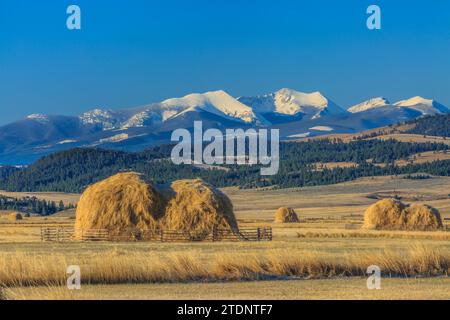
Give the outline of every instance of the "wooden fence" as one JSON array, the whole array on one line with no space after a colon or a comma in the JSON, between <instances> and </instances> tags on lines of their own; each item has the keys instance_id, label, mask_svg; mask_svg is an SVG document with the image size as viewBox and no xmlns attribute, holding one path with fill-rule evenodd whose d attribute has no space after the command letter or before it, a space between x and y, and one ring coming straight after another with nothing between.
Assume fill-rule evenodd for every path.
<instances>
[{"instance_id":1,"label":"wooden fence","mask_svg":"<svg viewBox=\"0 0 450 320\"><path fill-rule=\"evenodd\" d=\"M171 242L216 241L272 241L272 228L268 227L258 228L241 228L235 231L214 228L210 231L204 232L190 232L175 230L142 230L132 229L119 232L113 232L105 229L93 230L77 229L65 227L41 227L41 234L40 232L41 241L48 242L90 241L148 241Z\"/></svg>"}]
</instances>

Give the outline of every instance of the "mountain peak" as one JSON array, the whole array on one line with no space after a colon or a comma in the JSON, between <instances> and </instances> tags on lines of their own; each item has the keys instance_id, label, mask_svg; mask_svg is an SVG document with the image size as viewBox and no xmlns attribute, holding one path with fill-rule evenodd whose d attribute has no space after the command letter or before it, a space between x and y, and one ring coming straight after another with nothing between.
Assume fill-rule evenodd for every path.
<instances>
[{"instance_id":1,"label":"mountain peak","mask_svg":"<svg viewBox=\"0 0 450 320\"><path fill-rule=\"evenodd\" d=\"M363 102L353 106L348 109L349 112L354 113L365 111L376 108L382 107L390 104L390 103L386 98L382 97L375 97L377 98L372 98Z\"/></svg>"},{"instance_id":2,"label":"mountain peak","mask_svg":"<svg viewBox=\"0 0 450 320\"><path fill-rule=\"evenodd\" d=\"M448 113L450 111L447 107L432 99L427 99L420 96L416 96L411 98L397 102L394 106L401 107L406 107L420 112L424 115L443 113Z\"/></svg>"},{"instance_id":3,"label":"mountain peak","mask_svg":"<svg viewBox=\"0 0 450 320\"><path fill-rule=\"evenodd\" d=\"M221 89L216 91L211 91L200 94L198 93L190 94L180 98L175 98L166 100L161 103L164 108L173 108L188 109L186 111L193 111L200 110L209 112L221 116L225 116L232 119L242 121L248 123L257 122L263 119L257 119L257 117L250 107L242 103Z\"/></svg>"},{"instance_id":4,"label":"mountain peak","mask_svg":"<svg viewBox=\"0 0 450 320\"><path fill-rule=\"evenodd\" d=\"M309 93L302 92L287 88L283 88L275 92L264 95L249 97L242 97L238 98L239 101L251 107L257 112L263 114L273 113L281 115L291 116L295 116L299 114L308 118L313 119L320 117L323 114L341 114L347 112L333 102L317 91Z\"/></svg>"},{"instance_id":5,"label":"mountain peak","mask_svg":"<svg viewBox=\"0 0 450 320\"><path fill-rule=\"evenodd\" d=\"M427 99L420 96L416 96L414 97L400 101L394 104L397 106L406 106L404 107L412 106L420 104L432 105L434 101L435 100L429 99Z\"/></svg>"}]
</instances>

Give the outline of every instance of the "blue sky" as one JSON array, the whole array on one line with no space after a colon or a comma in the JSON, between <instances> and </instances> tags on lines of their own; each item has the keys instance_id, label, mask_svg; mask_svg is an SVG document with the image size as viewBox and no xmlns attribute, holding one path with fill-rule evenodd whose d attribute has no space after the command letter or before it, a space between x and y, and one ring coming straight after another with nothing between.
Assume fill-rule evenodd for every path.
<instances>
[{"instance_id":1,"label":"blue sky","mask_svg":"<svg viewBox=\"0 0 450 320\"><path fill-rule=\"evenodd\" d=\"M0 0L0 124L12 121L31 113L76 114L95 107L112 108L131 107L191 93L222 89L234 96L263 94L287 87L302 91L320 91L344 108L375 96L384 96L393 101L416 95L435 98L450 107L450 2L446 0L421 1L391 0L296 1L234 0L170 0L158 1L140 0L118 1L88 0L50 0L42 1ZM366 8L371 4L378 4L382 10L382 30L372 32L366 28ZM71 4L80 5L82 12L82 31L69 31L66 27L66 8Z\"/></svg>"}]
</instances>

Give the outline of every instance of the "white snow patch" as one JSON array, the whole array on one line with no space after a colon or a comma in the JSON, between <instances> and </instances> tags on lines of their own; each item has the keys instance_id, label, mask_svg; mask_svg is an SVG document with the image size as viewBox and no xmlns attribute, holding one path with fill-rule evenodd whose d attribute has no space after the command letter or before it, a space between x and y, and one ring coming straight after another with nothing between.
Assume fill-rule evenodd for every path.
<instances>
[{"instance_id":1,"label":"white snow patch","mask_svg":"<svg viewBox=\"0 0 450 320\"><path fill-rule=\"evenodd\" d=\"M334 130L334 129L328 126L317 126L309 128L310 130L323 131L329 132Z\"/></svg>"},{"instance_id":2,"label":"white snow patch","mask_svg":"<svg viewBox=\"0 0 450 320\"><path fill-rule=\"evenodd\" d=\"M58 142L57 144L61 144L59 145L73 143L77 142L77 140L67 139L68 140L63 140Z\"/></svg>"},{"instance_id":3,"label":"white snow patch","mask_svg":"<svg viewBox=\"0 0 450 320\"><path fill-rule=\"evenodd\" d=\"M118 134L111 137L105 138L99 140L100 143L106 143L110 142L111 143L115 143L129 139L129 135L125 133L121 133L123 134Z\"/></svg>"},{"instance_id":4,"label":"white snow patch","mask_svg":"<svg viewBox=\"0 0 450 320\"><path fill-rule=\"evenodd\" d=\"M310 132L308 132L304 133L296 134L288 136L290 138L304 138L310 136Z\"/></svg>"},{"instance_id":5,"label":"white snow patch","mask_svg":"<svg viewBox=\"0 0 450 320\"><path fill-rule=\"evenodd\" d=\"M27 116L26 119L33 120L42 123L47 123L49 120L48 116L43 114L31 114Z\"/></svg>"},{"instance_id":6,"label":"white snow patch","mask_svg":"<svg viewBox=\"0 0 450 320\"><path fill-rule=\"evenodd\" d=\"M117 123L118 121L114 116L112 111L111 110L107 110L99 109L97 108L84 113L79 117L83 124L101 124L104 131L105 130L110 130L116 128Z\"/></svg>"}]
</instances>

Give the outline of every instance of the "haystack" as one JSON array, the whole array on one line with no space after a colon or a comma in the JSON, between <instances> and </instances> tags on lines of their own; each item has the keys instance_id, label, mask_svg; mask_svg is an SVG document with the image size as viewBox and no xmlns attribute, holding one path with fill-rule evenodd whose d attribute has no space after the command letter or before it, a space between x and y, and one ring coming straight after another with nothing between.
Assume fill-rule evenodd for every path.
<instances>
[{"instance_id":1,"label":"haystack","mask_svg":"<svg viewBox=\"0 0 450 320\"><path fill-rule=\"evenodd\" d=\"M18 221L23 219L23 218L22 214L21 214L17 212L13 212L15 213L10 213L8 216L8 220L13 221Z\"/></svg>"},{"instance_id":2,"label":"haystack","mask_svg":"<svg viewBox=\"0 0 450 320\"><path fill-rule=\"evenodd\" d=\"M432 207L427 205L416 204L411 206L406 209L407 213L407 224L406 228L409 230L423 230L425 231L442 229L443 225L442 220L440 214L438 210Z\"/></svg>"},{"instance_id":3,"label":"haystack","mask_svg":"<svg viewBox=\"0 0 450 320\"><path fill-rule=\"evenodd\" d=\"M293 208L284 207L280 207L277 211L276 210L274 222L277 223L294 223L299 222L298 216Z\"/></svg>"},{"instance_id":4,"label":"haystack","mask_svg":"<svg viewBox=\"0 0 450 320\"><path fill-rule=\"evenodd\" d=\"M176 181L171 184L171 189L173 193L167 205L164 221L164 225L166 229L183 231L197 238L200 238L210 233L215 226L218 229L236 231L238 227L236 219L234 215L232 203L227 196L217 189L199 179L194 180L182 180Z\"/></svg>"},{"instance_id":5,"label":"haystack","mask_svg":"<svg viewBox=\"0 0 450 320\"><path fill-rule=\"evenodd\" d=\"M159 228L159 221L164 213L165 200L162 196L152 184L144 180L140 174L134 173L120 173L88 187L82 195L77 205L75 228L87 230L100 229L108 229L111 233L119 234L130 229L151 230L155 230Z\"/></svg>"},{"instance_id":6,"label":"haystack","mask_svg":"<svg viewBox=\"0 0 450 320\"><path fill-rule=\"evenodd\" d=\"M406 214L405 210L406 206L402 202L392 199L383 199L370 206L365 212L364 219L364 223L363 228L368 229L377 229L396 230L404 229L406 225Z\"/></svg>"},{"instance_id":7,"label":"haystack","mask_svg":"<svg viewBox=\"0 0 450 320\"><path fill-rule=\"evenodd\" d=\"M391 199L383 199L369 207L365 212L363 228L367 229L392 230L436 230L443 227L442 221L438 210L426 205L416 205L408 206L399 201Z\"/></svg>"}]
</instances>

